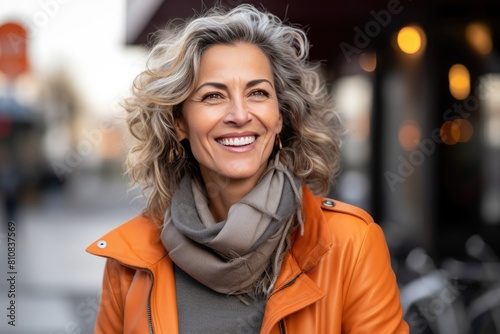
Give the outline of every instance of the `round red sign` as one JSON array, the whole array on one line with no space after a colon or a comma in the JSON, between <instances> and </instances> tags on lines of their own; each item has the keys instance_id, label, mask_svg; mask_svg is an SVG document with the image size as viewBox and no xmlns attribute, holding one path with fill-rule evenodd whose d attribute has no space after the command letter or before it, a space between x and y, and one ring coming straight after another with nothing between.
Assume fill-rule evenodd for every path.
<instances>
[{"instance_id":1,"label":"round red sign","mask_svg":"<svg viewBox=\"0 0 500 334\"><path fill-rule=\"evenodd\" d=\"M0 26L0 70L12 79L24 72L28 69L27 48L27 30L17 23L7 23Z\"/></svg>"}]
</instances>

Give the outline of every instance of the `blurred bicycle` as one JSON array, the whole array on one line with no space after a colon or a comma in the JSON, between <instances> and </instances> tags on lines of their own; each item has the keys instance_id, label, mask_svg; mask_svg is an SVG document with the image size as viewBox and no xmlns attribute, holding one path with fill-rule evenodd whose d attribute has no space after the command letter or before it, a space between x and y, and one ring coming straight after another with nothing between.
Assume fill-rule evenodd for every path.
<instances>
[{"instance_id":1,"label":"blurred bicycle","mask_svg":"<svg viewBox=\"0 0 500 334\"><path fill-rule=\"evenodd\" d=\"M448 259L443 261L439 269L423 249L415 248L408 255L405 262L406 270L414 273L418 277L401 287L401 300L404 311L404 316L410 327L411 333L424 334L500 334L500 264L497 257L488 245L477 234L468 239L465 246L468 257L467 261L459 261L455 259Z\"/></svg>"}]
</instances>

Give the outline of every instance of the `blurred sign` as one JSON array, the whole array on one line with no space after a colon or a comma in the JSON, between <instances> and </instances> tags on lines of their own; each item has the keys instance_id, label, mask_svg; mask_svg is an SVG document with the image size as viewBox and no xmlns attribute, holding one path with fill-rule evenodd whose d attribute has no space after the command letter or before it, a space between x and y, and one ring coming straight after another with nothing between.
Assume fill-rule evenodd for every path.
<instances>
[{"instance_id":1,"label":"blurred sign","mask_svg":"<svg viewBox=\"0 0 500 334\"><path fill-rule=\"evenodd\" d=\"M18 24L14 23L7 23L0 26L0 71L4 73L9 77L13 79L28 69L28 62L26 48L27 50L27 33L25 28Z\"/></svg>"}]
</instances>

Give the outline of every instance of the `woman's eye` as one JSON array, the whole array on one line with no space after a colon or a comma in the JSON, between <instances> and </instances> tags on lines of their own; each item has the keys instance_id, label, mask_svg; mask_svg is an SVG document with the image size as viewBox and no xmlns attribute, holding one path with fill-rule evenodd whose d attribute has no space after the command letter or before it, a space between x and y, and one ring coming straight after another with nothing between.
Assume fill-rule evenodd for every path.
<instances>
[{"instance_id":1,"label":"woman's eye","mask_svg":"<svg viewBox=\"0 0 500 334\"><path fill-rule=\"evenodd\" d=\"M250 93L251 96L254 96L260 98L269 97L269 93L267 91L263 90L255 90Z\"/></svg>"},{"instance_id":2,"label":"woman's eye","mask_svg":"<svg viewBox=\"0 0 500 334\"><path fill-rule=\"evenodd\" d=\"M202 101L209 100L221 99L222 97L223 96L219 93L207 93L209 94L205 94L202 98Z\"/></svg>"}]
</instances>

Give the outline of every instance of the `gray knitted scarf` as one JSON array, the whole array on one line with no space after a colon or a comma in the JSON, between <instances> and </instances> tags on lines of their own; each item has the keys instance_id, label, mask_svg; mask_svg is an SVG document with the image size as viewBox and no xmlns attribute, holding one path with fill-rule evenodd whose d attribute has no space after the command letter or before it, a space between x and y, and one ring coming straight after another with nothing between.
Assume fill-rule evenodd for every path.
<instances>
[{"instance_id":1,"label":"gray knitted scarf","mask_svg":"<svg viewBox=\"0 0 500 334\"><path fill-rule=\"evenodd\" d=\"M255 283L273 263L279 262L282 257L278 249L283 247L292 225L291 221L296 219L302 226L300 180L291 173L276 157L253 190L238 202L231 206L226 221L215 222L208 207L208 200L199 183L187 176L182 179L179 187L172 199L172 204L165 216L161 239L173 262L192 277L217 292L238 295L245 294L254 295ZM277 272L267 288L270 293L277 276ZM278 267L274 271L279 271Z\"/></svg>"}]
</instances>

